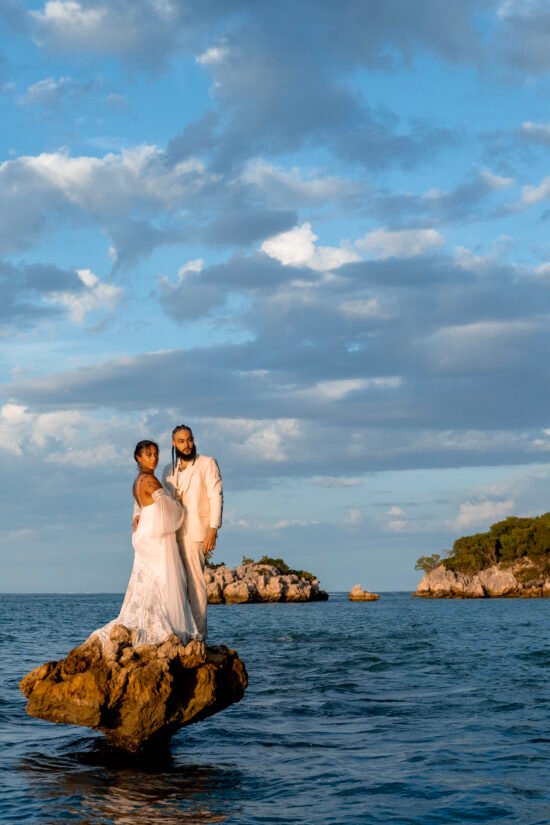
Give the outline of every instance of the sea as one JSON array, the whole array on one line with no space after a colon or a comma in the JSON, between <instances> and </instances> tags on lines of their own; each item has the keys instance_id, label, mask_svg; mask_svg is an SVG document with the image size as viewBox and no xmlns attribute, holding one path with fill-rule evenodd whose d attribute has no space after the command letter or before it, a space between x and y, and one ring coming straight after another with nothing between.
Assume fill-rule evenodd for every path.
<instances>
[{"instance_id":1,"label":"sea","mask_svg":"<svg viewBox=\"0 0 550 825\"><path fill-rule=\"evenodd\" d=\"M235 647L246 664L250 682L244 700L212 718L181 730L173 739L170 753L140 760L111 752L100 734L87 729L53 724L28 717L17 682L29 671L46 660L59 659L95 629L117 615L123 595L3 595L0 599L0 821L4 823L105 823L123 825L306 823L317 825L441 825L449 823L515 823L539 825L550 824L550 640L550 599L420 600L407 593L383 593L377 603L349 603L346 594L334 593L323 603L210 606L210 641Z\"/></svg>"}]
</instances>

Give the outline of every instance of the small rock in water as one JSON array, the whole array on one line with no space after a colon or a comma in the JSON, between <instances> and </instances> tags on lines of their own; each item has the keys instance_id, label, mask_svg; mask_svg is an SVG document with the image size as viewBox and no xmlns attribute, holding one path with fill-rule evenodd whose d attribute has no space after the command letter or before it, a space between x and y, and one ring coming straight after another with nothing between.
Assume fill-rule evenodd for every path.
<instances>
[{"instance_id":1,"label":"small rock in water","mask_svg":"<svg viewBox=\"0 0 550 825\"><path fill-rule=\"evenodd\" d=\"M356 584L352 589L349 594L349 600L354 601L375 601L380 599L379 595L368 591L363 590L359 584Z\"/></svg>"},{"instance_id":2,"label":"small rock in water","mask_svg":"<svg viewBox=\"0 0 550 825\"><path fill-rule=\"evenodd\" d=\"M103 646L98 638L90 638L58 662L49 662L36 668L22 679L20 688L28 700L26 710L29 715L54 722L86 726L102 731L114 747L134 753L155 745L165 745L179 728L213 715L241 699L248 684L246 669L236 652L222 645L207 647L204 642L192 641L186 645L174 634L161 644L132 647L132 633L122 625L114 625L107 643Z\"/></svg>"}]
</instances>

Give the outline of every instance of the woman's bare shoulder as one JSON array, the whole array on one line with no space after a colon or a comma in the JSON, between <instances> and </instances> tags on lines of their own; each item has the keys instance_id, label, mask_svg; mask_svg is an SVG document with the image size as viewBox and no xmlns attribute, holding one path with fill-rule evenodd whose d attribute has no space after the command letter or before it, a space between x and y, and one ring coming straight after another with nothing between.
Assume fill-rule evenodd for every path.
<instances>
[{"instance_id":1,"label":"woman's bare shoulder","mask_svg":"<svg viewBox=\"0 0 550 825\"><path fill-rule=\"evenodd\" d=\"M154 475L144 473L138 477L134 483L133 491L134 497L138 498L139 500L146 499L152 495L152 493L162 487L161 483L159 481Z\"/></svg>"}]
</instances>

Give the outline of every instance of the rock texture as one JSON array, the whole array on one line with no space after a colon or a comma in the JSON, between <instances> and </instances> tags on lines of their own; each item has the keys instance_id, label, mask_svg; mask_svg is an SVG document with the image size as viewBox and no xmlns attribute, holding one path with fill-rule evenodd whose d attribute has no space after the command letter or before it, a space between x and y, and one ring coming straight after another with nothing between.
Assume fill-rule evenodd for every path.
<instances>
[{"instance_id":1,"label":"rock texture","mask_svg":"<svg viewBox=\"0 0 550 825\"><path fill-rule=\"evenodd\" d=\"M102 731L114 747L134 753L155 745L165 745L177 729L215 714L241 699L247 686L246 668L236 652L224 646L206 647L204 643L194 641L184 646L175 634L159 645L144 645L133 648L130 630L117 624L111 632L109 641L103 647L97 638L89 639L58 662L52 661L38 667L23 678L19 687L28 699L26 710L29 715L55 722L86 726Z\"/></svg>"},{"instance_id":2,"label":"rock texture","mask_svg":"<svg viewBox=\"0 0 550 825\"><path fill-rule=\"evenodd\" d=\"M303 602L327 600L329 595L320 589L318 580L309 581L294 574L283 574L276 566L256 563L252 563L232 568L222 566L215 568L206 568L205 573L208 591L208 603L213 604L230 604L268 602Z\"/></svg>"},{"instance_id":3,"label":"rock texture","mask_svg":"<svg viewBox=\"0 0 550 825\"><path fill-rule=\"evenodd\" d=\"M427 598L473 598L496 597L550 597L550 579L542 576L527 558L510 566L494 565L474 575L468 575L448 570L442 564L425 574L419 583L414 595Z\"/></svg>"},{"instance_id":4,"label":"rock texture","mask_svg":"<svg viewBox=\"0 0 550 825\"><path fill-rule=\"evenodd\" d=\"M352 589L349 594L349 601L376 601L380 599L379 595L371 592L363 590L359 584L356 584Z\"/></svg>"}]
</instances>

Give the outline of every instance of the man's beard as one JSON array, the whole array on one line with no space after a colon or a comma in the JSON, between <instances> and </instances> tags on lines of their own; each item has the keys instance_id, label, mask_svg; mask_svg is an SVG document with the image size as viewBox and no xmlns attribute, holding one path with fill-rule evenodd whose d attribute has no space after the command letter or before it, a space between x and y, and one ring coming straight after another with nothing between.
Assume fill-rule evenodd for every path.
<instances>
[{"instance_id":1,"label":"man's beard","mask_svg":"<svg viewBox=\"0 0 550 825\"><path fill-rule=\"evenodd\" d=\"M176 448L175 449L176 458L185 461L193 461L196 456L196 445L193 445L192 449L187 453L185 453Z\"/></svg>"}]
</instances>

